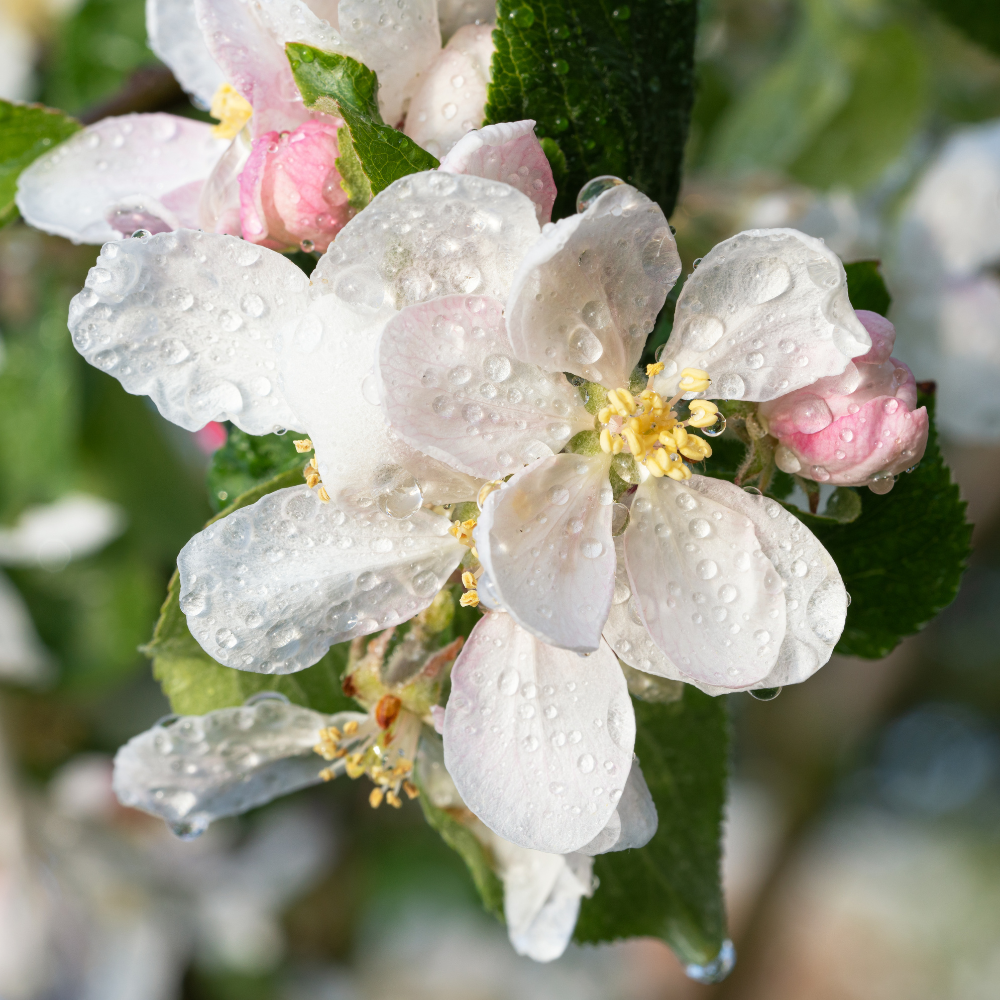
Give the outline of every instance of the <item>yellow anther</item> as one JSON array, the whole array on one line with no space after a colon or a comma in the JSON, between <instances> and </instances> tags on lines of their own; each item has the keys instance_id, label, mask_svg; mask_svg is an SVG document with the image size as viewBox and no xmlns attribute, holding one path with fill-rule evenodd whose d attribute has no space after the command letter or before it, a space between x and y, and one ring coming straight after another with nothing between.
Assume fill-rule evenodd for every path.
<instances>
[{"instance_id":1,"label":"yellow anther","mask_svg":"<svg viewBox=\"0 0 1000 1000\"><path fill-rule=\"evenodd\" d=\"M387 791L385 798L386 802L392 807L397 809L401 808L402 803L398 796L394 791Z\"/></svg>"},{"instance_id":2,"label":"yellow anther","mask_svg":"<svg viewBox=\"0 0 1000 1000\"><path fill-rule=\"evenodd\" d=\"M479 596L477 591L473 590L468 590L460 597L460 605L463 607L477 607L479 604Z\"/></svg>"},{"instance_id":3,"label":"yellow anther","mask_svg":"<svg viewBox=\"0 0 1000 1000\"><path fill-rule=\"evenodd\" d=\"M369 804L373 809L377 809L381 804L385 794L382 788L378 787L371 790L369 797Z\"/></svg>"},{"instance_id":4,"label":"yellow anther","mask_svg":"<svg viewBox=\"0 0 1000 1000\"><path fill-rule=\"evenodd\" d=\"M403 786L403 790L409 799L416 799L419 795L419 791L410 781L404 781Z\"/></svg>"},{"instance_id":5,"label":"yellow anther","mask_svg":"<svg viewBox=\"0 0 1000 1000\"><path fill-rule=\"evenodd\" d=\"M456 537L460 543L468 547L473 547L473 540L472 533L477 523L476 519L470 519L463 522L454 521L448 531Z\"/></svg>"},{"instance_id":6,"label":"yellow anther","mask_svg":"<svg viewBox=\"0 0 1000 1000\"><path fill-rule=\"evenodd\" d=\"M318 474L314 472L307 473L305 478L307 487L311 489L320 484L321 480Z\"/></svg>"},{"instance_id":7,"label":"yellow anther","mask_svg":"<svg viewBox=\"0 0 1000 1000\"><path fill-rule=\"evenodd\" d=\"M682 462L673 463L666 475L678 481L682 481L691 478L691 472L687 465Z\"/></svg>"},{"instance_id":8,"label":"yellow anther","mask_svg":"<svg viewBox=\"0 0 1000 1000\"><path fill-rule=\"evenodd\" d=\"M635 457L641 458L645 451L635 432L630 428L625 428L622 433L629 446L630 450Z\"/></svg>"},{"instance_id":9,"label":"yellow anther","mask_svg":"<svg viewBox=\"0 0 1000 1000\"><path fill-rule=\"evenodd\" d=\"M605 427L601 432L600 437L600 445L603 452L610 454L613 452L613 444L612 436L609 430Z\"/></svg>"},{"instance_id":10,"label":"yellow anther","mask_svg":"<svg viewBox=\"0 0 1000 1000\"><path fill-rule=\"evenodd\" d=\"M462 584L468 589L472 590L476 589L477 583L475 575L471 571L465 570L462 575Z\"/></svg>"},{"instance_id":11,"label":"yellow anther","mask_svg":"<svg viewBox=\"0 0 1000 1000\"><path fill-rule=\"evenodd\" d=\"M679 388L683 393L694 392L701 392L708 389L710 382L708 373L704 370L691 368L686 368L682 370Z\"/></svg>"},{"instance_id":12,"label":"yellow anther","mask_svg":"<svg viewBox=\"0 0 1000 1000\"><path fill-rule=\"evenodd\" d=\"M319 777L325 782L335 779L337 775L333 768L325 768L319 772Z\"/></svg>"},{"instance_id":13,"label":"yellow anther","mask_svg":"<svg viewBox=\"0 0 1000 1000\"><path fill-rule=\"evenodd\" d=\"M606 406L600 410L598 414L598 421L602 424L606 424L611 418L613 411L610 406Z\"/></svg>"},{"instance_id":14,"label":"yellow anther","mask_svg":"<svg viewBox=\"0 0 1000 1000\"><path fill-rule=\"evenodd\" d=\"M345 736L352 736L356 734L358 730L358 722L355 720L349 720L344 726L343 731Z\"/></svg>"},{"instance_id":15,"label":"yellow anther","mask_svg":"<svg viewBox=\"0 0 1000 1000\"><path fill-rule=\"evenodd\" d=\"M622 416L626 416L634 413L637 407L634 398L628 390L624 388L619 388L609 392L607 397L609 405L613 408L615 412Z\"/></svg>"},{"instance_id":16,"label":"yellow anther","mask_svg":"<svg viewBox=\"0 0 1000 1000\"><path fill-rule=\"evenodd\" d=\"M210 115L220 122L211 129L215 138L232 139L237 135L253 114L253 109L248 101L227 83L222 83L211 100Z\"/></svg>"},{"instance_id":17,"label":"yellow anther","mask_svg":"<svg viewBox=\"0 0 1000 1000\"><path fill-rule=\"evenodd\" d=\"M717 422L718 416L718 407L713 401L699 399L691 402L689 406L691 416L687 422L689 426L701 428L708 427Z\"/></svg>"},{"instance_id":18,"label":"yellow anther","mask_svg":"<svg viewBox=\"0 0 1000 1000\"><path fill-rule=\"evenodd\" d=\"M647 377L653 377L663 371L665 366L661 361L646 365L646 371Z\"/></svg>"},{"instance_id":19,"label":"yellow anther","mask_svg":"<svg viewBox=\"0 0 1000 1000\"><path fill-rule=\"evenodd\" d=\"M365 772L365 768L360 762L360 754L348 756L345 761L345 768L346 772L351 779L356 779L361 777Z\"/></svg>"},{"instance_id":20,"label":"yellow anther","mask_svg":"<svg viewBox=\"0 0 1000 1000\"><path fill-rule=\"evenodd\" d=\"M480 509L482 509L487 497L493 492L501 487L502 481L498 480L485 483L481 488L477 496L477 503Z\"/></svg>"},{"instance_id":21,"label":"yellow anther","mask_svg":"<svg viewBox=\"0 0 1000 1000\"><path fill-rule=\"evenodd\" d=\"M298 453L305 453L313 450L313 444L311 440L307 438L307 439L294 440L293 444Z\"/></svg>"},{"instance_id":22,"label":"yellow anther","mask_svg":"<svg viewBox=\"0 0 1000 1000\"><path fill-rule=\"evenodd\" d=\"M693 461L701 461L711 456L712 452L711 446L703 439L695 435L689 435L685 446L680 448L681 454Z\"/></svg>"},{"instance_id":23,"label":"yellow anther","mask_svg":"<svg viewBox=\"0 0 1000 1000\"><path fill-rule=\"evenodd\" d=\"M672 433L676 446L680 449L686 446L689 438L689 435L685 428L678 426L674 426Z\"/></svg>"},{"instance_id":24,"label":"yellow anther","mask_svg":"<svg viewBox=\"0 0 1000 1000\"><path fill-rule=\"evenodd\" d=\"M624 440L619 436L614 436L612 452L615 456L624 450Z\"/></svg>"},{"instance_id":25,"label":"yellow anther","mask_svg":"<svg viewBox=\"0 0 1000 1000\"><path fill-rule=\"evenodd\" d=\"M677 444L672 431L664 431L659 434L658 440L667 451L674 452L677 450Z\"/></svg>"},{"instance_id":26,"label":"yellow anther","mask_svg":"<svg viewBox=\"0 0 1000 1000\"><path fill-rule=\"evenodd\" d=\"M318 491L318 496L322 503L327 503L330 501L330 497L325 487L321 485Z\"/></svg>"}]
</instances>

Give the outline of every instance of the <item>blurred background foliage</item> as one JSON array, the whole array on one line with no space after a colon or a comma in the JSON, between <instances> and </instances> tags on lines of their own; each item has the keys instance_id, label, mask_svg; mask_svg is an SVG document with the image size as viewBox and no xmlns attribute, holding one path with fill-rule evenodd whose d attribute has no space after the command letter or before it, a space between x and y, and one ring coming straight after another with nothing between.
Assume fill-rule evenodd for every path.
<instances>
[{"instance_id":1,"label":"blurred background foliage","mask_svg":"<svg viewBox=\"0 0 1000 1000\"><path fill-rule=\"evenodd\" d=\"M366 997L549 997L571 988L578 997L725 997L777 1000L984 1000L1000 991L1000 510L1000 447L945 440L944 447L976 523L975 554L958 599L933 625L880 662L837 658L811 681L766 704L731 695L737 736L725 875L740 964L727 982L711 988L688 983L667 948L652 942L570 953L544 969L512 957L502 932L482 916L464 869L412 806L396 813L370 811L361 785L334 783L215 829L195 846L175 843L160 825L120 809L109 799L108 762L118 745L169 710L138 647L148 641L179 548L204 521L259 475L242 435L232 431L206 484L208 453L221 439L182 432L76 355L65 327L66 310L95 253L13 223L0 234L0 528L14 526L27 509L80 491L119 505L126 529L99 551L64 563L4 567L52 660L49 682L34 687L6 680L0 693L0 995L6 1000L230 1000L335 1000ZM965 0L702 0L698 48L698 85L681 200L673 219L686 270L717 241L749 225L795 224L826 239L847 260L880 255L899 206L943 142L959 126L1000 118L1000 6ZM0 0L0 97L41 100L81 117L159 108L197 115L146 46L143 0ZM272 470L295 466L286 439L272 438L266 460ZM285 821L315 837L296 849Z\"/></svg>"}]
</instances>

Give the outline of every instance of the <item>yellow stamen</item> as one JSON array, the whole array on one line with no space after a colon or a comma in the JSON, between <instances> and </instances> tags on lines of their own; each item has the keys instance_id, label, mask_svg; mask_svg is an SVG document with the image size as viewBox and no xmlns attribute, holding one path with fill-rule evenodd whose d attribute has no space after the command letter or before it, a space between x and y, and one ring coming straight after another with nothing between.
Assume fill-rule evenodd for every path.
<instances>
[{"instance_id":1,"label":"yellow stamen","mask_svg":"<svg viewBox=\"0 0 1000 1000\"><path fill-rule=\"evenodd\" d=\"M325 768L319 772L319 776L325 783L336 778L336 774L333 768Z\"/></svg>"},{"instance_id":2,"label":"yellow stamen","mask_svg":"<svg viewBox=\"0 0 1000 1000\"><path fill-rule=\"evenodd\" d=\"M402 803L397 794L391 790L386 793L385 798L386 802L392 807L397 809L401 808Z\"/></svg>"},{"instance_id":3,"label":"yellow stamen","mask_svg":"<svg viewBox=\"0 0 1000 1000\"><path fill-rule=\"evenodd\" d=\"M479 596L477 591L473 590L469 590L464 593L460 599L460 605L463 607L477 607L479 604Z\"/></svg>"},{"instance_id":4,"label":"yellow stamen","mask_svg":"<svg viewBox=\"0 0 1000 1000\"><path fill-rule=\"evenodd\" d=\"M211 100L210 115L220 122L211 129L215 138L232 139L237 135L253 114L253 108L246 99L227 83L222 83Z\"/></svg>"},{"instance_id":5,"label":"yellow stamen","mask_svg":"<svg viewBox=\"0 0 1000 1000\"><path fill-rule=\"evenodd\" d=\"M404 781L402 786L405 793L409 799L413 800L419 796L419 790L409 781Z\"/></svg>"},{"instance_id":6,"label":"yellow stamen","mask_svg":"<svg viewBox=\"0 0 1000 1000\"><path fill-rule=\"evenodd\" d=\"M647 377L651 378L663 371L665 367L664 363L660 362L655 362L646 366L646 371Z\"/></svg>"},{"instance_id":7,"label":"yellow stamen","mask_svg":"<svg viewBox=\"0 0 1000 1000\"><path fill-rule=\"evenodd\" d=\"M313 450L313 444L311 440L307 438L307 439L294 440L293 444L298 453L305 453Z\"/></svg>"},{"instance_id":8,"label":"yellow stamen","mask_svg":"<svg viewBox=\"0 0 1000 1000\"><path fill-rule=\"evenodd\" d=\"M330 497L325 487L326 486L320 486L317 494L322 503L327 503L330 501Z\"/></svg>"},{"instance_id":9,"label":"yellow stamen","mask_svg":"<svg viewBox=\"0 0 1000 1000\"><path fill-rule=\"evenodd\" d=\"M717 422L718 416L718 407L713 401L699 399L692 401L689 405L691 416L687 422L689 426L701 428L710 426Z\"/></svg>"},{"instance_id":10,"label":"yellow stamen","mask_svg":"<svg viewBox=\"0 0 1000 1000\"><path fill-rule=\"evenodd\" d=\"M476 519L470 519L463 522L454 521L449 530L452 535L462 544L468 547L472 548L474 543L472 533L477 523Z\"/></svg>"},{"instance_id":11,"label":"yellow stamen","mask_svg":"<svg viewBox=\"0 0 1000 1000\"><path fill-rule=\"evenodd\" d=\"M463 586L470 590L475 590L477 585L476 575L467 570L462 573L462 580Z\"/></svg>"},{"instance_id":12,"label":"yellow stamen","mask_svg":"<svg viewBox=\"0 0 1000 1000\"><path fill-rule=\"evenodd\" d=\"M347 736L354 736L358 730L358 722L355 720L349 720L344 726L343 733Z\"/></svg>"},{"instance_id":13,"label":"yellow stamen","mask_svg":"<svg viewBox=\"0 0 1000 1000\"><path fill-rule=\"evenodd\" d=\"M606 427L601 431L600 438L600 445L603 452L610 454L613 452L613 443L610 431Z\"/></svg>"},{"instance_id":14,"label":"yellow stamen","mask_svg":"<svg viewBox=\"0 0 1000 1000\"><path fill-rule=\"evenodd\" d=\"M309 489L311 489L320 484L321 480L318 474L314 472L309 472L306 476L306 484Z\"/></svg>"},{"instance_id":15,"label":"yellow stamen","mask_svg":"<svg viewBox=\"0 0 1000 1000\"><path fill-rule=\"evenodd\" d=\"M702 392L708 389L710 382L709 374L703 370L691 368L686 368L682 370L679 388L683 393L696 392Z\"/></svg>"},{"instance_id":16,"label":"yellow stamen","mask_svg":"<svg viewBox=\"0 0 1000 1000\"><path fill-rule=\"evenodd\" d=\"M385 793L381 787L375 787L371 792L369 796L369 804L373 809L377 809L381 805Z\"/></svg>"}]
</instances>

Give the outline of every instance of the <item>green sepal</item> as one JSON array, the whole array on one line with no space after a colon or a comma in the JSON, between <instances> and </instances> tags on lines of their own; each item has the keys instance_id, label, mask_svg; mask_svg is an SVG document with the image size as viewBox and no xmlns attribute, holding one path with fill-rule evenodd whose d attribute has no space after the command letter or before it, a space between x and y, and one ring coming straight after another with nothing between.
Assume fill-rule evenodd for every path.
<instances>
[{"instance_id":1,"label":"green sepal","mask_svg":"<svg viewBox=\"0 0 1000 1000\"><path fill-rule=\"evenodd\" d=\"M298 470L300 480L309 455L297 452L294 445L295 433L260 435L250 435L231 425L226 443L213 454L207 476L209 500L216 512L254 488L282 473Z\"/></svg>"},{"instance_id":2,"label":"green sepal","mask_svg":"<svg viewBox=\"0 0 1000 1000\"><path fill-rule=\"evenodd\" d=\"M348 203L357 213L369 204L373 196L371 184L363 169L354 147L349 127L345 125L338 130L338 147L341 152L335 163L341 178L341 187L348 196Z\"/></svg>"},{"instance_id":3,"label":"green sepal","mask_svg":"<svg viewBox=\"0 0 1000 1000\"><path fill-rule=\"evenodd\" d=\"M880 271L880 261L873 259L853 262L845 265L849 298L853 309L869 310L886 317L891 303L891 297Z\"/></svg>"}]
</instances>

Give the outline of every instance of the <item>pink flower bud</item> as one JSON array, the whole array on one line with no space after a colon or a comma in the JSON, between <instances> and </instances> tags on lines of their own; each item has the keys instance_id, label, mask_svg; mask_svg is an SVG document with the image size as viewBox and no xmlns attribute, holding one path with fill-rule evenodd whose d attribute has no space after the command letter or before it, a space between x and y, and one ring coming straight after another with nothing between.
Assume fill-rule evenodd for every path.
<instances>
[{"instance_id":1,"label":"pink flower bud","mask_svg":"<svg viewBox=\"0 0 1000 1000\"><path fill-rule=\"evenodd\" d=\"M850 486L871 485L876 492L887 492L892 483L892 477L921 461L929 437L927 408L916 409L917 394L914 376L906 365L890 356L895 340L895 329L889 321L873 312L858 309L856 314L871 336L872 348L864 355L854 358L841 375L823 378L810 385L759 406L770 433L780 441L775 458L779 469L821 482Z\"/></svg>"},{"instance_id":2,"label":"pink flower bud","mask_svg":"<svg viewBox=\"0 0 1000 1000\"><path fill-rule=\"evenodd\" d=\"M308 121L291 132L267 132L256 139L240 179L240 215L243 239L278 250L303 247L323 251L353 214L334 162L339 154L337 142L337 121Z\"/></svg>"}]
</instances>

